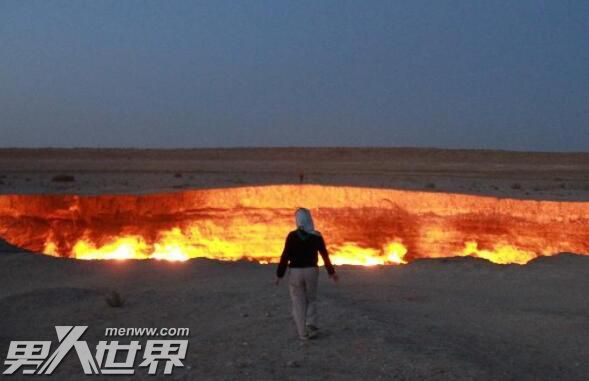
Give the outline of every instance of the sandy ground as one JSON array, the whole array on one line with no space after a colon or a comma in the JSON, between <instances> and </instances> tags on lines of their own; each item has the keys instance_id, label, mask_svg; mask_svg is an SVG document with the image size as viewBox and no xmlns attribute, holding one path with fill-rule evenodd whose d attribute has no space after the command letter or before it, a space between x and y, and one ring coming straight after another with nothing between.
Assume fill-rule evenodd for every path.
<instances>
[{"instance_id":1,"label":"sandy ground","mask_svg":"<svg viewBox=\"0 0 589 381\"><path fill-rule=\"evenodd\" d=\"M112 327L188 327L191 331L186 367L177 369L172 376L157 376L152 379L211 380L389 380L586 380L588 373L589 308L586 292L589 286L589 259L584 257L564 256L542 259L525 266L497 266L478 260L424 260L406 266L382 268L340 268L341 281L333 285L322 272L320 284L320 311L322 335L306 344L298 343L290 314L287 287L272 285L274 267L245 263L220 263L204 260L176 263L141 261L124 263L84 262L22 254L8 254L0 257L0 346L5 351L10 340L55 340L54 325L89 325L85 338L92 344L104 339L104 328ZM66 360L55 374L54 380L80 380L81 368L74 355ZM112 289L119 290L127 302L121 309L108 307L103 297ZM145 369L140 369L132 379L145 380ZM119 338L123 343L131 338Z\"/></svg>"},{"instance_id":2,"label":"sandy ground","mask_svg":"<svg viewBox=\"0 0 589 381\"><path fill-rule=\"evenodd\" d=\"M286 285L273 286L274 266L194 260L183 263L149 261L111 262L85 262L28 254L2 243L0 247L0 360L4 359L10 340L51 340L56 344L54 325L89 325L85 338L92 344L103 339L106 327L188 327L191 331L186 367L175 370L172 376L159 375L148 379L213 380L553 380L588 380L589 371L589 300L589 257L566 255L539 259L525 266L501 266L474 259L420 260L405 266L376 268L340 267L341 281L333 285L322 271L320 286L321 336L303 345L296 338ZM535 154L464 151L387 150L216 150L165 152L149 151L0 151L1 193L138 193L189 188L268 183L297 183L303 167L304 182L377 186L504 195L513 197L587 200L589 195L589 154ZM51 380L83 380L79 362L72 352ZM126 302L121 308L108 307L104 297L114 290L120 291ZM74 175L74 182L54 182L53 176ZM144 367L131 379L147 379ZM94 376L90 379L110 379L106 376ZM110 376L118 381L127 377ZM17 375L6 379L24 379Z\"/></svg>"},{"instance_id":3,"label":"sandy ground","mask_svg":"<svg viewBox=\"0 0 589 381\"><path fill-rule=\"evenodd\" d=\"M315 184L346 185L493 195L501 197L532 198L562 200L589 200L589 153L522 153L495 151L476 151L397 148L368 149L354 148L256 148L250 149L150 150L79 149L67 150L53 149L37 150L15 149L0 149L0 194L23 193L69 193L86 194L109 193L145 193L187 189L269 184L298 184L302 173L304 183ZM74 182L53 181L54 177L62 175L74 176Z\"/></svg>"}]
</instances>

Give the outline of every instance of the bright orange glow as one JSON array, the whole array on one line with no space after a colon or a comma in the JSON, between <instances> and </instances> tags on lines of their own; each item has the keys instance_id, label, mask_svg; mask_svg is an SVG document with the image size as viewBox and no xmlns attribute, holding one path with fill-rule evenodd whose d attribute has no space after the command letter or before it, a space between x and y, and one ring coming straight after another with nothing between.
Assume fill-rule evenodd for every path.
<instances>
[{"instance_id":1,"label":"bright orange glow","mask_svg":"<svg viewBox=\"0 0 589 381\"><path fill-rule=\"evenodd\" d=\"M513 263L520 264L524 264L537 257L536 253L518 248L507 244L494 244L492 250L480 249L479 250L477 241L467 241L462 255L482 258L500 264L509 264Z\"/></svg>"},{"instance_id":2,"label":"bright orange glow","mask_svg":"<svg viewBox=\"0 0 589 381\"><path fill-rule=\"evenodd\" d=\"M405 264L419 258L470 256L482 258L498 264L524 264L537 257L564 252L589 253L589 203L518 200L453 194L401 191L385 189L307 185L283 185L202 190L163 194L82 196L70 195L0 195L0 235L11 243L35 252L80 259L150 259L182 261L192 258L206 258L232 261L249 260L265 263L278 262L287 233L294 228L294 210L301 205L312 210L317 228L323 232L333 263L368 266Z\"/></svg>"}]
</instances>

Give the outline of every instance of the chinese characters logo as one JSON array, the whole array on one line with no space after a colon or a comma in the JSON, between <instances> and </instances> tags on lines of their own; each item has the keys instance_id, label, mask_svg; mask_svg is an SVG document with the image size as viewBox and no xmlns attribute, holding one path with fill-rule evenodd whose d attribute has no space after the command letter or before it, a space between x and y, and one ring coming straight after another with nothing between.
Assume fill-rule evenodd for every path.
<instances>
[{"instance_id":1,"label":"chinese characters logo","mask_svg":"<svg viewBox=\"0 0 589 381\"><path fill-rule=\"evenodd\" d=\"M76 353L85 374L119 374L130 375L135 373L135 361L138 353L143 349L143 361L139 362L139 367L146 367L149 375L154 375L163 367L163 374L170 375L175 367L183 367L184 365L181 360L185 359L188 346L188 340L147 340L143 347L137 339L124 344L116 340L108 341L99 341L93 355L86 341L81 339L88 326L55 326L59 343L50 355L52 341L11 341L4 363L7 367L2 374L13 374L20 370L24 374L52 374L62 361L73 349Z\"/></svg>"}]
</instances>

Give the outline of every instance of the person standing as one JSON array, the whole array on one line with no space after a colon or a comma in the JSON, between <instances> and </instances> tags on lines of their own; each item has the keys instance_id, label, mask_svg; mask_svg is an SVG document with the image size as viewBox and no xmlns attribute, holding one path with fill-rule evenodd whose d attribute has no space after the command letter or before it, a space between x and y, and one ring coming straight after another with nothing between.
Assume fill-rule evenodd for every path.
<instances>
[{"instance_id":1,"label":"person standing","mask_svg":"<svg viewBox=\"0 0 589 381\"><path fill-rule=\"evenodd\" d=\"M288 267L289 271L288 278L289 291L292 304L292 313L300 340L306 340L316 337L318 333L317 318L317 302L316 297L319 271L318 266L318 252L322 258L330 278L334 281L338 281L338 276L330 260L322 235L315 230L310 210L303 208L298 208L295 213L296 228L287 235L284 248L276 272L276 282L277 286L284 276Z\"/></svg>"}]
</instances>

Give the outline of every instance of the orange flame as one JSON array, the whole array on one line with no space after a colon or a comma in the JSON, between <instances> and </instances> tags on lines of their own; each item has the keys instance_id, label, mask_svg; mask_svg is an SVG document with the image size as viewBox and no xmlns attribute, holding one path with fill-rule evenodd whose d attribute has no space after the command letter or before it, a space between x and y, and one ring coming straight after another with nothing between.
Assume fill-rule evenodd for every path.
<instances>
[{"instance_id":1,"label":"orange flame","mask_svg":"<svg viewBox=\"0 0 589 381\"><path fill-rule=\"evenodd\" d=\"M80 259L155 259L182 261L192 258L206 258L232 261L245 259L265 263L274 263L279 259L286 234L293 229L293 211L302 204L313 211L316 224L324 234L333 263L368 266L404 264L416 259L461 256L479 257L500 264L524 264L539 256L565 252L587 253L589 244L589 203L517 200L465 195L401 191L385 189L307 185L285 185L203 190L164 194L83 196L65 195L0 195L0 236L18 246L37 252Z\"/></svg>"}]
</instances>

